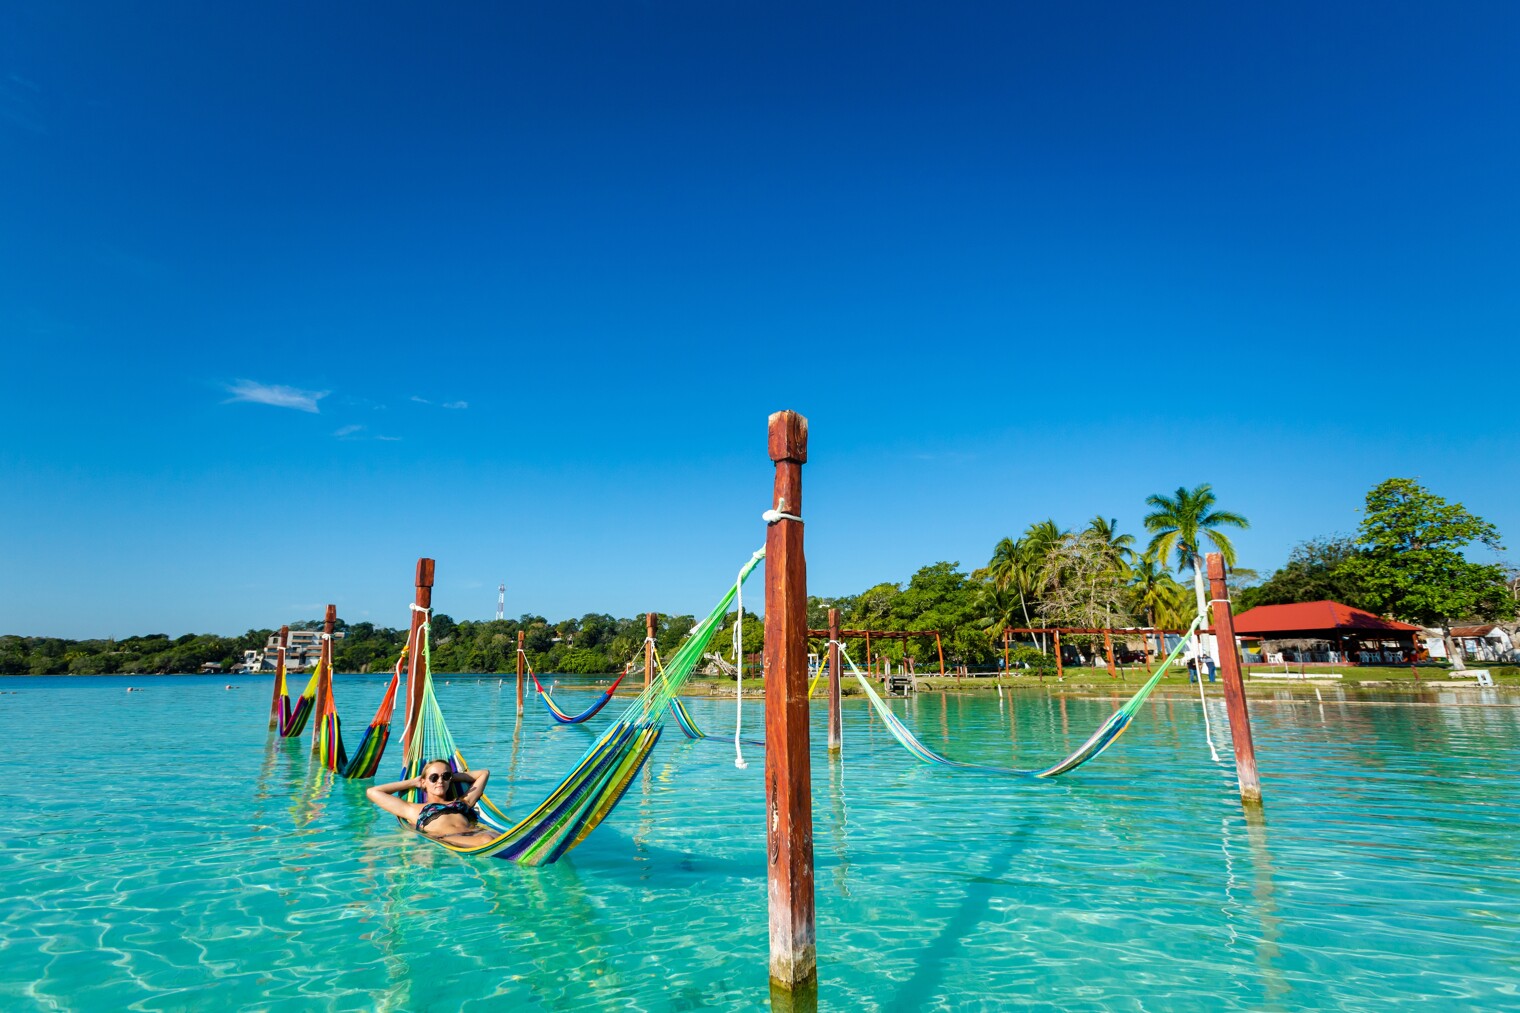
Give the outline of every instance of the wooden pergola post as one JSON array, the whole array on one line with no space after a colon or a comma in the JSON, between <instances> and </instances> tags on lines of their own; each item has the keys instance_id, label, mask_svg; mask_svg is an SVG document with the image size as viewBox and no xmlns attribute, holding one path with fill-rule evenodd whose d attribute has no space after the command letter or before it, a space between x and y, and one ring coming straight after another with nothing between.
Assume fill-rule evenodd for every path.
<instances>
[{"instance_id":1,"label":"wooden pergola post","mask_svg":"<svg viewBox=\"0 0 1520 1013\"><path fill-rule=\"evenodd\" d=\"M418 634L421 627L428 622L434 576L434 559L424 557L418 560L415 579L415 603L418 608L411 610L410 643L415 644L408 665L406 720L404 725L403 742L404 761L410 755L413 729L417 726L422 702L422 688L427 676L425 652L418 640Z\"/></svg>"},{"instance_id":2,"label":"wooden pergola post","mask_svg":"<svg viewBox=\"0 0 1520 1013\"><path fill-rule=\"evenodd\" d=\"M1150 636L1149 631L1142 632L1143 663L1148 671L1150 662L1149 636ZM1165 654L1164 648L1161 653Z\"/></svg>"},{"instance_id":3,"label":"wooden pergola post","mask_svg":"<svg viewBox=\"0 0 1520 1013\"><path fill-rule=\"evenodd\" d=\"M319 673L316 701L316 719L313 723L312 744L312 751L316 753L319 747L320 726L326 712L326 702L330 699L332 690L332 637L337 619L336 606L328 603L325 611L322 637L319 649L318 669Z\"/></svg>"},{"instance_id":4,"label":"wooden pergola post","mask_svg":"<svg viewBox=\"0 0 1520 1013\"><path fill-rule=\"evenodd\" d=\"M827 658L829 687L828 692L828 734L827 747L830 752L839 751L842 747L841 676L840 626L838 608L830 608L828 614L829 640Z\"/></svg>"},{"instance_id":5,"label":"wooden pergola post","mask_svg":"<svg viewBox=\"0 0 1520 1013\"><path fill-rule=\"evenodd\" d=\"M1109 629L1105 628L1103 632L1105 653L1108 673L1111 678L1116 678L1115 665L1112 643L1111 633Z\"/></svg>"},{"instance_id":6,"label":"wooden pergola post","mask_svg":"<svg viewBox=\"0 0 1520 1013\"><path fill-rule=\"evenodd\" d=\"M515 662L516 686L516 715L520 717L524 714L524 697L525 657L524 649L525 641L525 631L519 630L517 634L517 646Z\"/></svg>"},{"instance_id":7,"label":"wooden pergola post","mask_svg":"<svg viewBox=\"0 0 1520 1013\"><path fill-rule=\"evenodd\" d=\"M939 673L942 677L945 673L944 656L941 638L939 631L935 631L936 646L939 665Z\"/></svg>"},{"instance_id":8,"label":"wooden pergola post","mask_svg":"<svg viewBox=\"0 0 1520 1013\"><path fill-rule=\"evenodd\" d=\"M870 631L865 631L864 648L867 674L875 675L872 658Z\"/></svg>"},{"instance_id":9,"label":"wooden pergola post","mask_svg":"<svg viewBox=\"0 0 1520 1013\"><path fill-rule=\"evenodd\" d=\"M651 685L655 664L655 645L654 640L656 628L657 614L649 611L646 616L645 666L645 673L644 686L647 690Z\"/></svg>"},{"instance_id":10,"label":"wooden pergola post","mask_svg":"<svg viewBox=\"0 0 1520 1013\"><path fill-rule=\"evenodd\" d=\"M277 651L277 660L271 707L270 728L274 729L278 727L283 716L282 689L284 689L282 676L285 672L286 658L286 646L288 641L289 629L288 625L281 626Z\"/></svg>"},{"instance_id":11,"label":"wooden pergola post","mask_svg":"<svg viewBox=\"0 0 1520 1013\"><path fill-rule=\"evenodd\" d=\"M1262 797L1246 700L1243 686L1222 554L1209 552L1206 557L1215 634L1219 644L1220 661L1241 797L1243 801L1260 803Z\"/></svg>"},{"instance_id":12,"label":"wooden pergola post","mask_svg":"<svg viewBox=\"0 0 1520 1013\"><path fill-rule=\"evenodd\" d=\"M769 416L768 454L775 465L772 509L782 516L769 522L766 539L764 682L766 735L765 770L769 916L770 978L773 986L787 991L816 984L816 947L807 678L806 570L801 519L801 468L807 459L807 420L796 412L782 411Z\"/></svg>"},{"instance_id":13,"label":"wooden pergola post","mask_svg":"<svg viewBox=\"0 0 1520 1013\"><path fill-rule=\"evenodd\" d=\"M1058 679L1063 678L1063 661L1061 651L1060 636L1060 632L1057 628L1053 633L1054 645L1054 651L1056 666L1056 672Z\"/></svg>"}]
</instances>

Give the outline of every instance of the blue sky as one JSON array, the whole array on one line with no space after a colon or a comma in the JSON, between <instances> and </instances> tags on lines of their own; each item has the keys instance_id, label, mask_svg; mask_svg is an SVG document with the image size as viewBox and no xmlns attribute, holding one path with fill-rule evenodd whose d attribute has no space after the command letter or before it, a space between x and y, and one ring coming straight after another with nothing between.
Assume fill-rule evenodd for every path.
<instances>
[{"instance_id":1,"label":"blue sky","mask_svg":"<svg viewBox=\"0 0 1520 1013\"><path fill-rule=\"evenodd\" d=\"M1414 476L1520 537L1513 398L1520 301L1520 77L1513 54L1520 13L1512 4L1162 5L565 3L531 10L494 5L80 4L56 0L13 6L0 33L0 316L9 380L1 407L0 632L73 636L235 631L316 616L329 600L350 620L404 626L415 557L438 558L437 607L457 618L489 618L504 579L510 615L703 609L762 538L771 472L764 448L767 413L794 407L812 420L804 507L812 593L847 594L944 558L979 566L996 540L1047 516L1074 527L1100 512L1138 533L1146 495L1206 481L1254 526L1237 538L1242 564L1271 569L1303 538L1354 530L1365 491L1390 475Z\"/></svg>"}]
</instances>

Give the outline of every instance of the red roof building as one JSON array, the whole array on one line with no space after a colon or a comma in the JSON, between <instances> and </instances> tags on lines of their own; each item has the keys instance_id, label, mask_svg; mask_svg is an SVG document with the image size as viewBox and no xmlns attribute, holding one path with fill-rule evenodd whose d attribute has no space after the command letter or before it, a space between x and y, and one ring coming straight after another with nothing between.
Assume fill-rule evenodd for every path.
<instances>
[{"instance_id":1,"label":"red roof building","mask_svg":"<svg viewBox=\"0 0 1520 1013\"><path fill-rule=\"evenodd\" d=\"M1334 601L1324 600L1314 602L1258 606L1233 617L1236 633L1261 636L1264 650L1269 655L1280 655L1282 661L1346 663L1406 663L1415 651L1421 627L1388 619Z\"/></svg>"}]
</instances>

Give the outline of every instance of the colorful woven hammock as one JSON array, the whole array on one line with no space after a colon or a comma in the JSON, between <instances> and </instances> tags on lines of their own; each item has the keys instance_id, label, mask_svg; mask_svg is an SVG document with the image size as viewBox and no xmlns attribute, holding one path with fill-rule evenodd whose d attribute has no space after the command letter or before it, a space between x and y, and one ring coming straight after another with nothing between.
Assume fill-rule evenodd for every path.
<instances>
[{"instance_id":1,"label":"colorful woven hammock","mask_svg":"<svg viewBox=\"0 0 1520 1013\"><path fill-rule=\"evenodd\" d=\"M612 812L659 739L666 709L687 680L735 598L738 589L765 554L757 551L710 614L691 631L660 679L644 690L592 744L568 775L528 814L514 823L484 795L478 809L481 826L494 835L475 845L461 845L439 838L427 838L439 846L465 855L493 857L529 865L552 864L581 842ZM422 628L422 690L415 726L409 729L409 746L401 779L415 778L427 762L445 758L456 772L470 769L449 732L434 693L430 669L430 650L425 623ZM418 801L416 788L407 794L411 801Z\"/></svg>"},{"instance_id":2,"label":"colorful woven hammock","mask_svg":"<svg viewBox=\"0 0 1520 1013\"><path fill-rule=\"evenodd\" d=\"M344 778L361 779L374 777L388 741L396 696L401 674L405 669L409 644L404 647L378 709L353 756L349 758L342 739L340 719L334 702L330 672L323 682L314 738L313 749L321 766Z\"/></svg>"},{"instance_id":3,"label":"colorful woven hammock","mask_svg":"<svg viewBox=\"0 0 1520 1013\"><path fill-rule=\"evenodd\" d=\"M1148 680L1131 698L1114 712L1080 747L1058 763L1040 770L1024 770L955 761L935 752L922 743L893 712L841 647L841 654L891 734L911 753L923 762L956 768L990 773L1041 778L1055 777L1072 771L1101 754L1125 731L1134 715L1159 683L1168 668L1180 654L1189 637L1200 625L1202 618L1195 618L1194 622Z\"/></svg>"},{"instance_id":4,"label":"colorful woven hammock","mask_svg":"<svg viewBox=\"0 0 1520 1013\"><path fill-rule=\"evenodd\" d=\"M291 738L298 737L302 734L311 715L317 695L319 670L314 670L302 694L293 705L288 693L286 671L282 655L279 662L275 678L270 720L270 729L278 729L280 737Z\"/></svg>"},{"instance_id":5,"label":"colorful woven hammock","mask_svg":"<svg viewBox=\"0 0 1520 1013\"><path fill-rule=\"evenodd\" d=\"M618 686L628 674L628 669L612 683L592 705L578 715L570 715L557 705L547 690L543 688L536 675L529 666L529 673L544 704L555 721L566 724L581 723L596 715L612 698Z\"/></svg>"}]
</instances>

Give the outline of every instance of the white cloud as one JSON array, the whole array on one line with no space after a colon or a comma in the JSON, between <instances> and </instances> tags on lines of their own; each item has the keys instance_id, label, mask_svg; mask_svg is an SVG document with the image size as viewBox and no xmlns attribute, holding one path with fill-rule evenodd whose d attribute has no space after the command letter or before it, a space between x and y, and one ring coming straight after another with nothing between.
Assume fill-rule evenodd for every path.
<instances>
[{"instance_id":1,"label":"white cloud","mask_svg":"<svg viewBox=\"0 0 1520 1013\"><path fill-rule=\"evenodd\" d=\"M419 396L414 395L409 399L414 402L431 406L432 402Z\"/></svg>"},{"instance_id":2,"label":"white cloud","mask_svg":"<svg viewBox=\"0 0 1520 1013\"><path fill-rule=\"evenodd\" d=\"M248 380L239 380L226 388L232 396L224 403L247 402L294 409L311 413L319 413L318 401L328 395L329 391L309 391L283 385L270 385Z\"/></svg>"},{"instance_id":3,"label":"white cloud","mask_svg":"<svg viewBox=\"0 0 1520 1013\"><path fill-rule=\"evenodd\" d=\"M468 402L462 400L443 403L442 407L446 409L463 410L469 407Z\"/></svg>"},{"instance_id":4,"label":"white cloud","mask_svg":"<svg viewBox=\"0 0 1520 1013\"><path fill-rule=\"evenodd\" d=\"M341 427L334 432L334 436L340 438L344 438L352 436L362 431L365 427L361 425L353 424L349 424Z\"/></svg>"},{"instance_id":5,"label":"white cloud","mask_svg":"<svg viewBox=\"0 0 1520 1013\"><path fill-rule=\"evenodd\" d=\"M381 435L374 438L380 441L394 442L401 441L403 437Z\"/></svg>"}]
</instances>

